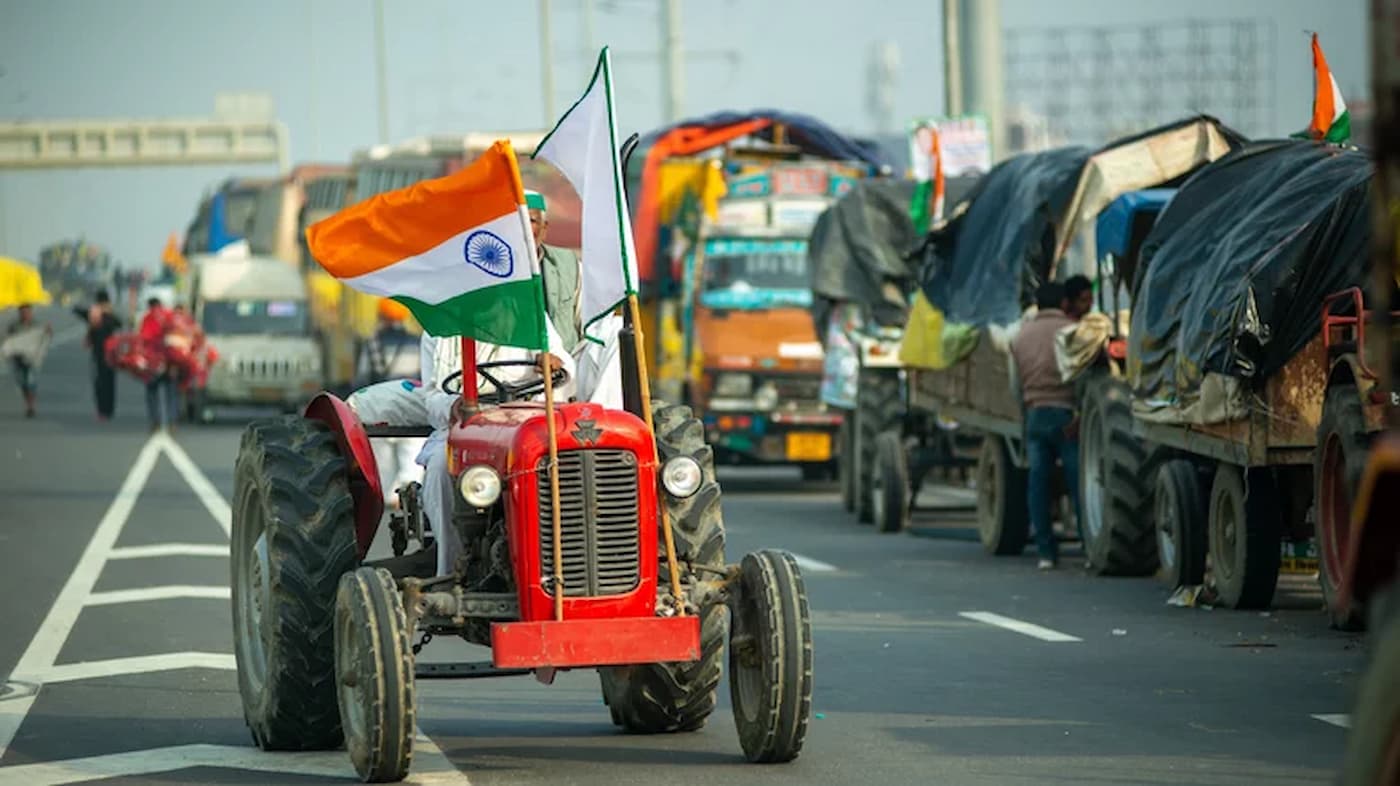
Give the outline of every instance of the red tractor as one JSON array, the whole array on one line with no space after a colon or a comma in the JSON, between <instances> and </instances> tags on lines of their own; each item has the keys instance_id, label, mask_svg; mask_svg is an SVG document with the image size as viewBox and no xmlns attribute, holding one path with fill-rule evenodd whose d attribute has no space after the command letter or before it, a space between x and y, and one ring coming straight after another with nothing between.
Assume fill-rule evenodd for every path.
<instances>
[{"instance_id":1,"label":"red tractor","mask_svg":"<svg viewBox=\"0 0 1400 786\"><path fill-rule=\"evenodd\" d=\"M637 413L572 402L555 408L560 526L553 527L547 420L544 405L527 401L540 390L495 383L488 363L465 375L480 375L493 384L450 430L448 464L458 490L451 525L464 546L453 571L437 576L432 534L426 534L415 486L399 490L401 508L388 517L393 556L370 560L369 550L386 517L370 438L407 435L404 429L366 428L344 401L323 393L300 415L255 421L244 431L236 467L232 552L233 614L239 682L246 718L256 743L265 750L329 749L344 744L364 781L395 781L407 775L415 729L415 675L471 677L531 673L547 684L558 670L596 667L613 723L633 733L697 731L714 709L726 635L733 711L744 754L752 762L787 762L799 755L810 714L813 657L808 604L798 565L785 551L759 551L726 565L720 491L701 422L686 407L655 404L652 430ZM429 638L451 635L492 649L490 662L415 665L415 655ZM633 372L627 407L645 398ZM674 542L674 562L664 547Z\"/></svg>"}]
</instances>

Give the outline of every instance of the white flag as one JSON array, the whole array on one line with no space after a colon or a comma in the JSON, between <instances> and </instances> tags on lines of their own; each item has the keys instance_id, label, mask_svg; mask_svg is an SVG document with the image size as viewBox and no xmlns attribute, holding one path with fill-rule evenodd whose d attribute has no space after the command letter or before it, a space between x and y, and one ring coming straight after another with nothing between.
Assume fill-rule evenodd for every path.
<instances>
[{"instance_id":1,"label":"white flag","mask_svg":"<svg viewBox=\"0 0 1400 786\"><path fill-rule=\"evenodd\" d=\"M613 107L609 49L605 46L600 54L590 85L583 95L565 114L534 152L533 157L548 161L562 172L580 196L582 204L581 278L580 310L585 328L609 313L636 291L638 276L633 234L623 185L615 111Z\"/></svg>"}]
</instances>

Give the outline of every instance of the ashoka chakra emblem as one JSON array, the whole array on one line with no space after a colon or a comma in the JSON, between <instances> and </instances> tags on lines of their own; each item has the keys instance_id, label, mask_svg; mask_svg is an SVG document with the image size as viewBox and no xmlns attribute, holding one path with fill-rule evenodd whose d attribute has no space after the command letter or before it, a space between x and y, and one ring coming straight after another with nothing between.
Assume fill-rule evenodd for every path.
<instances>
[{"instance_id":1,"label":"ashoka chakra emblem","mask_svg":"<svg viewBox=\"0 0 1400 786\"><path fill-rule=\"evenodd\" d=\"M509 245L494 233L484 230L477 230L468 235L464 244L464 254L466 261L492 276L504 278L509 277L513 270L513 252Z\"/></svg>"}]
</instances>

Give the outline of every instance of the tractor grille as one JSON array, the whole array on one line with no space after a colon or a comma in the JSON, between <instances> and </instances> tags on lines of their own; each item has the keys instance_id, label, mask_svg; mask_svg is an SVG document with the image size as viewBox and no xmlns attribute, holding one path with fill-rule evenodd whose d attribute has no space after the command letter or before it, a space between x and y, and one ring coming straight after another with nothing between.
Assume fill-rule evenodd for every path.
<instances>
[{"instance_id":1,"label":"tractor grille","mask_svg":"<svg viewBox=\"0 0 1400 786\"><path fill-rule=\"evenodd\" d=\"M639 511L637 466L634 454L624 450L574 450L559 453L559 481L561 508L561 544L566 598L623 594L637 588L640 577ZM553 576L552 514L547 454L537 463L538 512L542 577ZM546 592L553 595L550 583L545 581Z\"/></svg>"}]
</instances>

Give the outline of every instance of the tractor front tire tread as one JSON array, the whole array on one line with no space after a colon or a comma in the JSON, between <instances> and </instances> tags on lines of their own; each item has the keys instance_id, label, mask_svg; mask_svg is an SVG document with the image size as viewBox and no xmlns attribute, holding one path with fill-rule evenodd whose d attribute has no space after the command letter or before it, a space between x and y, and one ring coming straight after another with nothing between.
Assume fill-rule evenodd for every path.
<instances>
[{"instance_id":1,"label":"tractor front tire tread","mask_svg":"<svg viewBox=\"0 0 1400 786\"><path fill-rule=\"evenodd\" d=\"M741 666L738 653L731 647L731 696L736 724L746 758L752 763L783 763L797 759L803 745L810 716L813 681L813 651L810 622L810 610L801 573L792 555L781 551L764 550L747 555L741 565L743 602L754 602L758 626L754 634L759 651L757 658L765 689L757 707L747 708L735 676Z\"/></svg>"},{"instance_id":2,"label":"tractor front tire tread","mask_svg":"<svg viewBox=\"0 0 1400 786\"><path fill-rule=\"evenodd\" d=\"M362 567L341 577L337 598L336 639L364 648L358 655L356 677L362 687L354 697L365 705L360 708L342 707L342 716L361 708L366 720L363 739L347 730L346 747L356 771L364 782L396 782L404 779L410 770L415 729L414 659L405 611L392 575L386 569ZM349 653L337 652L337 673L344 673L350 665ZM340 701L353 700L341 690Z\"/></svg>"}]
</instances>

